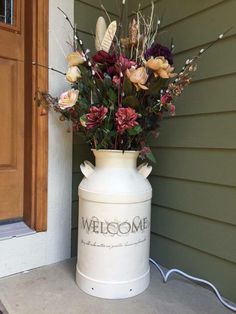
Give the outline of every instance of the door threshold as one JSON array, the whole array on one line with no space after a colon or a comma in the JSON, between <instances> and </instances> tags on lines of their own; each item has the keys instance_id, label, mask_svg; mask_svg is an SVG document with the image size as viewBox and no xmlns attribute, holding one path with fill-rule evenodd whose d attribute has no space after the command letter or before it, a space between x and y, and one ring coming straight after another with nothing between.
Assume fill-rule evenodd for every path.
<instances>
[{"instance_id":1,"label":"door threshold","mask_svg":"<svg viewBox=\"0 0 236 314\"><path fill-rule=\"evenodd\" d=\"M11 239L12 238L25 236L30 235L36 233L36 231L30 228L22 221L17 221L19 222L16 222L0 225L0 241L3 240Z\"/></svg>"}]
</instances>

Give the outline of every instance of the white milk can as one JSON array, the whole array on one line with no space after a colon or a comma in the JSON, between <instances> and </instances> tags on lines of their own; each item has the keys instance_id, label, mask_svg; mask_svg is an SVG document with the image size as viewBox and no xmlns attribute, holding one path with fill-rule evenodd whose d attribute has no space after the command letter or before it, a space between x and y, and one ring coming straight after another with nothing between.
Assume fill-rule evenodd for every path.
<instances>
[{"instance_id":1,"label":"white milk can","mask_svg":"<svg viewBox=\"0 0 236 314\"><path fill-rule=\"evenodd\" d=\"M76 271L76 282L83 291L91 295L103 298L114 299L127 298L141 293L148 287L150 279L149 258L150 236L150 218L152 189L147 177L153 168L144 163L137 168L137 158L140 152L134 151L106 150L93 150L96 161L96 167L86 160L81 166L81 171L85 175L79 186L79 216L78 255Z\"/></svg>"}]
</instances>

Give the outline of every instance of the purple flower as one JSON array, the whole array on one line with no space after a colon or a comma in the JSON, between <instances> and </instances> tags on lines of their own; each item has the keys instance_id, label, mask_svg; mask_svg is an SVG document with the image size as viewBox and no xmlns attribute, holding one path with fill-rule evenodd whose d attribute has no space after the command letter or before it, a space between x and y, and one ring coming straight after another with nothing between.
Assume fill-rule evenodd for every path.
<instances>
[{"instance_id":1,"label":"purple flower","mask_svg":"<svg viewBox=\"0 0 236 314\"><path fill-rule=\"evenodd\" d=\"M174 64L173 63L173 56L171 52L168 47L163 46L159 44L153 44L152 46L145 51L144 55L146 60L147 60L151 57L157 57L162 56L166 59L167 59L170 65Z\"/></svg>"}]
</instances>

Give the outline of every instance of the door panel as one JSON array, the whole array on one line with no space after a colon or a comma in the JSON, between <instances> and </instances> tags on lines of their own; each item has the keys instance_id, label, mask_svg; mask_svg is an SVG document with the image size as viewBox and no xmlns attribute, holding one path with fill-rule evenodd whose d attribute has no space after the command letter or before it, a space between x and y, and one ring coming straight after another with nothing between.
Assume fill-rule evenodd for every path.
<instances>
[{"instance_id":1,"label":"door panel","mask_svg":"<svg viewBox=\"0 0 236 314\"><path fill-rule=\"evenodd\" d=\"M24 36L23 17L24 1L17 1L17 4L20 5L21 12L16 17L14 26L0 23L0 42L4 44L0 44L0 91L1 99L0 104L1 108L0 123L0 220L5 220L22 217L23 213L24 169L24 116L25 112L24 103ZM13 29L16 25L20 25L17 30ZM21 17L20 24L18 19Z\"/></svg>"}]
</instances>

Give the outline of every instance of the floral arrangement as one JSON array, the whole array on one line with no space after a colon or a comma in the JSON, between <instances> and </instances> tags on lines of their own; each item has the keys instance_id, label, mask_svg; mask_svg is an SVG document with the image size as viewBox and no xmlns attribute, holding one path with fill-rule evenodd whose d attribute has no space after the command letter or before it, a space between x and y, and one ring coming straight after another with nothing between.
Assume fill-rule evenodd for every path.
<instances>
[{"instance_id":1,"label":"floral arrangement","mask_svg":"<svg viewBox=\"0 0 236 314\"><path fill-rule=\"evenodd\" d=\"M158 43L160 21L154 18L154 5L152 4L151 15L146 19L139 9L129 23L128 35L124 36L122 26L125 0L121 4L121 12L119 21L110 21L108 28L103 17L98 18L96 28L95 45L97 52L94 56L89 57L89 50L85 49L76 29L71 23L66 14L62 11L66 19L70 23L74 33L74 50L67 56L68 68L67 73L52 69L64 75L71 86L58 99L43 93L41 100L45 99L60 114L60 120L72 120L73 131L82 134L91 147L97 149L140 150L140 156L155 161L149 146L149 140L158 136L159 130L159 123L164 115L175 115L174 101L191 82L193 72L196 70L196 64L202 53L208 49L212 44L205 49L201 49L197 55L190 59L186 60L185 64L179 73L174 73L173 60L173 45L169 48ZM216 41L222 38L224 34L220 34Z\"/></svg>"}]
</instances>

